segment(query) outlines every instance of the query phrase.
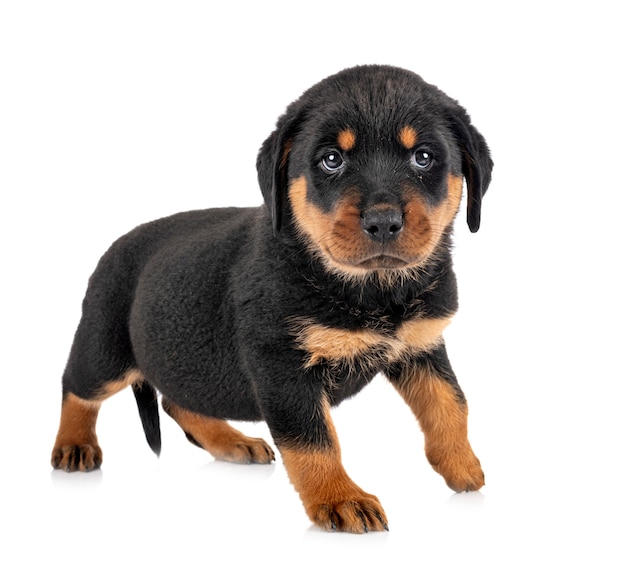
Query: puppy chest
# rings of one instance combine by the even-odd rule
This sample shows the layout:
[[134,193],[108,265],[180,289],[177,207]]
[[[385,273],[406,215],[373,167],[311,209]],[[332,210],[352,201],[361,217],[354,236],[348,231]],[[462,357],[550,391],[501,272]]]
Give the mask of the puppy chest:
[[430,318],[418,317],[403,322],[392,330],[388,331],[367,328],[349,329],[336,328],[327,326],[310,319],[297,319],[292,322],[292,332],[296,345],[305,355],[304,367],[308,368],[323,364],[333,366],[346,365],[351,368],[380,369],[389,364],[400,360],[405,357],[432,350],[441,343],[443,331],[451,321],[451,317]]

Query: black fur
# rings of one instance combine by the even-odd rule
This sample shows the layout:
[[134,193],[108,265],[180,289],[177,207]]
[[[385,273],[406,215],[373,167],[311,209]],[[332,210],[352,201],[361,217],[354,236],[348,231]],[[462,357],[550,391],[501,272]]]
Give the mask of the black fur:
[[[390,336],[404,320],[450,316],[457,309],[457,294],[450,254],[451,226],[447,227],[431,257],[404,275],[400,267],[379,270],[390,276],[339,277],[304,241],[288,194],[291,181],[306,179],[308,205],[328,215],[348,192],[358,186],[360,206],[399,206],[408,188],[433,210],[446,201],[448,176],[465,177],[468,190],[467,222],[472,231],[479,229],[481,201],[489,183],[492,165],[486,143],[457,103],[413,73],[391,67],[373,66],[348,69],[317,84],[289,107],[259,152],[257,163],[259,183],[266,204],[259,208],[226,208],[182,213],[143,225],[116,241],[103,257],[90,280],[81,318],[63,380],[63,391],[85,399],[97,398],[106,385],[120,380],[131,369],[139,369],[146,382],[134,389],[149,443],[157,452],[160,447],[154,390],[189,411],[225,420],[266,420],[277,446],[323,447],[331,442],[326,422],[320,416],[320,404],[324,398],[334,405],[359,391],[380,371],[393,381],[402,378],[402,361],[390,363],[375,351],[368,358],[342,363],[323,361],[305,369],[308,353],[298,346],[293,327],[294,320],[308,319],[326,327],[344,330],[371,329]],[[356,135],[356,147],[343,155],[348,165],[345,173],[329,174],[320,167],[320,160],[337,145],[337,131],[348,126]],[[404,123],[419,132],[419,144],[436,157],[426,170],[417,170],[411,163],[411,150],[401,146],[397,131]],[[463,396],[442,346],[415,354],[409,363],[432,366]]]
[[158,397],[156,389],[146,382],[141,382],[132,384],[132,389],[134,394],[147,441],[150,447],[156,455],[160,455],[161,447],[160,419],[158,408]]

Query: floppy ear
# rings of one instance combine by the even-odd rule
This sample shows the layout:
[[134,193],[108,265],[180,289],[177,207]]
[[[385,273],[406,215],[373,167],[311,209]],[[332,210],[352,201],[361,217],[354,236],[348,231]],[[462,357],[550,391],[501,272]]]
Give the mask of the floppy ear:
[[472,124],[465,110],[461,109],[453,115],[453,128],[462,153],[462,172],[465,178],[468,191],[467,208],[467,223],[472,234],[477,232],[480,226],[482,199],[490,183],[493,164],[488,147],[484,138]]
[[280,232],[282,226],[283,212],[287,195],[288,183],[288,163],[294,127],[297,120],[293,119],[289,120],[284,117],[279,120],[276,129],[264,142],[257,156],[257,172],[260,188],[271,217],[273,227],[276,234]]

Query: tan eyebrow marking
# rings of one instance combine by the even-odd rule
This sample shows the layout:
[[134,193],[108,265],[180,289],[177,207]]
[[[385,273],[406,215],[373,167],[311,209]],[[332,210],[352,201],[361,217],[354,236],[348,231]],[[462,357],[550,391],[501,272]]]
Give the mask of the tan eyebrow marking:
[[417,143],[418,139],[418,134],[416,130],[412,127],[407,125],[402,128],[399,133],[399,139],[402,144],[406,149],[410,149],[414,148]]
[[345,129],[340,131],[337,137],[337,141],[339,148],[343,151],[348,151],[354,148],[356,141],[356,135],[351,129]]

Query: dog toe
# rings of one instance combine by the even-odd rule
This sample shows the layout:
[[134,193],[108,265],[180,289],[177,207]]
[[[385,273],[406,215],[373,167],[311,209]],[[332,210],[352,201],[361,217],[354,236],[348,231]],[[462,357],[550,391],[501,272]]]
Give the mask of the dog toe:
[[78,471],[87,472],[100,468],[102,461],[102,451],[98,445],[84,444],[86,445],[76,445],[55,447],[52,454],[51,463],[53,468],[63,470],[70,472]]
[[246,438],[246,440],[235,444],[229,449],[218,455],[218,458],[231,462],[247,464],[269,464],[276,459],[273,451],[269,445],[262,439],[256,438]]
[[378,500],[374,496],[352,500],[348,500],[327,504],[320,504],[312,513],[312,519],[320,528],[330,531],[340,531],[359,534],[374,531],[388,531],[388,526],[385,514]]
[[460,455],[456,453],[454,457],[450,456],[437,459],[431,458],[429,459],[434,469],[443,476],[448,486],[456,492],[465,492],[476,491],[483,487],[485,483],[484,474],[479,461],[470,449]]

